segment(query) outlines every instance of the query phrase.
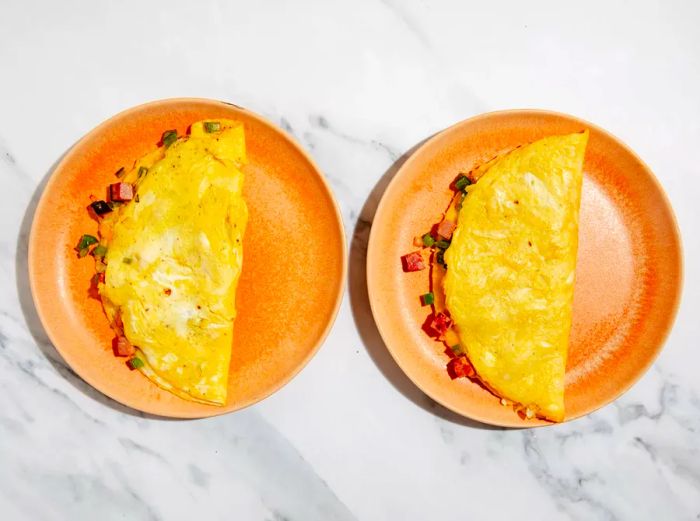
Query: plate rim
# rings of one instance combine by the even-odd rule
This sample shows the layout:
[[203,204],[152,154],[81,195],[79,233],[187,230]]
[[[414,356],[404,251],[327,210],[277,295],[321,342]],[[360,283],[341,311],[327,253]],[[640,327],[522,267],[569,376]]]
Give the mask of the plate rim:
[[[430,136],[415,149],[397,171],[384,190],[373,218],[368,241],[366,261],[366,283],[368,291],[368,298],[374,321],[384,344],[394,361],[406,376],[420,391],[440,405],[464,418],[475,420],[488,425],[509,428],[531,428],[553,426],[569,422],[588,415],[614,402],[627,392],[647,373],[662,351],[675,324],[684,288],[684,253],[679,224],[668,194],[649,166],[634,150],[618,137],[600,126],[573,115],[553,110],[530,108],[516,108],[490,111],[478,114],[456,122]],[[661,336],[660,340],[637,375],[607,399],[591,408],[557,423],[544,420],[526,424],[517,416],[511,421],[495,421],[478,413],[469,415],[444,401],[439,397],[425,390],[410,374],[401,362],[401,358],[387,340],[386,328],[377,319],[376,289],[371,281],[377,277],[375,268],[372,262],[377,250],[375,224],[386,210],[388,205],[386,196],[400,184],[401,178],[421,153],[444,135],[457,129],[483,119],[515,115],[552,116],[579,123],[609,138],[633,157],[641,165],[660,194],[663,204],[669,213],[674,241],[678,246],[678,286],[672,305],[668,311],[669,325]]]
[[[147,101],[124,109],[102,121],[82,136],[71,146],[52,170],[33,211],[31,229],[28,237],[27,264],[30,291],[37,316],[52,345],[67,365],[73,371],[86,383],[106,397],[130,409],[162,418],[195,419],[213,417],[237,412],[263,401],[279,391],[298,375],[308,364],[324,344],[336,321],[346,290],[348,266],[348,256],[347,233],[338,201],[327,178],[314,159],[288,131],[258,113],[234,103],[216,99],[199,97],[174,97]],[[55,340],[54,330],[45,319],[45,311],[37,284],[38,258],[36,253],[40,245],[36,244],[38,232],[37,216],[41,214],[46,205],[46,200],[60,173],[72,160],[82,145],[91,137],[101,132],[116,120],[145,109],[162,105],[179,105],[185,103],[200,103],[234,108],[243,112],[248,116],[273,129],[299,152],[312,168],[330,199],[336,224],[339,234],[341,263],[340,278],[329,319],[314,346],[291,372],[255,399],[249,400],[232,409],[221,407],[211,406],[211,411],[189,414],[185,413],[169,414],[113,396],[104,391],[99,382],[80,371],[71,363],[73,357],[66,354]]]

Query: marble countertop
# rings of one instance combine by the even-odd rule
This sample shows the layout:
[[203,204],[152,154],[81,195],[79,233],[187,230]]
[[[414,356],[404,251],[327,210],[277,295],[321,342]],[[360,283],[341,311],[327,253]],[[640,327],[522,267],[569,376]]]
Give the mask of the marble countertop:
[[[700,235],[700,173],[696,154],[700,140],[700,4],[693,2],[446,2],[411,1],[205,2],[49,2],[4,0],[0,17],[0,178],[3,183],[0,222],[0,517],[4,520],[111,520],[232,519],[279,521],[516,519],[644,520],[700,518]],[[241,412],[208,420],[174,421],[145,417],[114,402],[89,387],[67,367],[45,336],[34,310],[27,281],[27,236],[41,186],[58,159],[80,136],[114,113],[147,100],[183,96],[210,97],[243,105],[286,127],[319,163],[339,199],[350,246],[349,290],[327,343],[297,378],[269,399]],[[656,364],[624,397],[590,416],[561,425],[535,430],[499,430],[462,419],[433,403],[409,382],[390,358],[370,317],[364,279],[364,256],[372,215],[384,186],[377,183],[401,155],[425,137],[457,121],[485,111],[522,107],[552,108],[593,121],[619,136],[643,157],[668,191],[682,229],[686,269],[684,295],[677,322]]]

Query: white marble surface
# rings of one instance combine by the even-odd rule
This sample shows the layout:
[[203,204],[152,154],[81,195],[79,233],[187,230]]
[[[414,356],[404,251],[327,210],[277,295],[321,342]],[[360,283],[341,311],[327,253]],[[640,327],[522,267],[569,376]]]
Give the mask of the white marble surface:
[[[0,288],[0,519],[135,519],[345,520],[572,519],[589,520],[700,519],[700,271],[700,173],[696,159],[700,135],[700,5],[696,2],[429,2],[425,1],[309,2],[99,2],[2,0],[0,12]],[[339,197],[351,247],[350,289],[329,339],[305,370],[278,394],[241,413],[200,421],[170,421],[143,417],[105,398],[77,378],[57,355],[37,321],[27,287],[26,241],[35,201],[52,166],[78,138],[108,116],[144,101],[175,96],[212,97],[243,105],[287,127],[318,161]],[[429,134],[479,112],[514,107],[540,107],[568,112],[596,122],[621,137],[647,161],[669,193],[683,231],[686,266],[684,298],[675,327],[657,363],[633,389],[615,403],[583,419],[546,429],[502,431],[460,420],[422,395],[394,365],[377,335],[367,307],[363,266],[368,226],[381,189],[374,186],[401,155]]]

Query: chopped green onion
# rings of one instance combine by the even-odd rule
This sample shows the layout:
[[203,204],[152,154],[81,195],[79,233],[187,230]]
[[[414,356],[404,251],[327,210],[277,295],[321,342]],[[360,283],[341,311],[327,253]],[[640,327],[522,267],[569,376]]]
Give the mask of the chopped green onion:
[[221,126],[220,122],[216,121],[212,122],[206,121],[208,122],[204,122],[204,128],[205,132],[210,133],[214,132],[219,131]]
[[442,250],[448,249],[450,245],[450,241],[444,240],[440,239],[442,240],[439,240],[435,243],[438,248]]
[[459,190],[463,190],[468,186],[472,183],[471,182],[470,180],[467,176],[463,175],[460,175],[455,182],[455,187]]
[[81,248],[83,249],[80,249],[78,254],[80,258],[86,257],[90,249],[86,248]]
[[107,247],[102,245],[97,245],[92,251],[92,255],[96,257],[103,257],[106,255],[107,251]]
[[140,358],[136,357],[129,360],[128,363],[131,369],[136,369],[140,368],[144,366],[144,362]]
[[433,304],[434,302],[434,295],[431,291],[421,296],[421,299],[424,306],[428,306]]
[[76,249],[80,251],[87,248],[93,244],[95,244],[98,242],[97,238],[91,235],[85,234],[81,237],[81,238]]
[[455,345],[451,346],[451,350],[452,350],[454,354],[459,355],[463,353],[460,343]]
[[173,144],[177,139],[177,131],[175,130],[168,130],[163,133],[162,137],[162,141],[165,148],[167,148]]
[[126,172],[124,167],[121,167],[115,174],[116,178],[120,178],[124,176]]
[[439,250],[436,254],[436,262],[442,266],[446,268],[447,266],[444,260],[444,250]]
[[424,246],[426,247],[430,247],[434,245],[435,244],[435,240],[430,233],[427,233],[422,236],[422,241]]
[[148,168],[143,166],[140,166],[138,172],[138,177],[139,179],[143,176],[148,172]]
[[132,262],[132,258],[128,257],[124,257],[122,260],[123,263],[126,264],[131,264]]

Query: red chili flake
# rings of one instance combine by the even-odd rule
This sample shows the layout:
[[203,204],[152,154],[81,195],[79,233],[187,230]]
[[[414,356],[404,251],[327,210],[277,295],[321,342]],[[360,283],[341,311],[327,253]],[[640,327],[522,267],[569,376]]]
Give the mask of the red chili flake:
[[110,199],[113,201],[129,201],[133,199],[134,195],[133,185],[126,183],[115,183],[110,185]]
[[135,350],[128,340],[123,336],[118,336],[113,339],[113,349],[116,356],[130,356],[134,354]]
[[440,335],[444,335],[450,327],[452,322],[449,316],[443,313],[438,313],[433,319],[430,326],[434,331]]
[[172,292],[173,291],[169,288],[165,288],[164,291],[165,295],[170,296]]
[[446,239],[451,239],[453,233],[456,228],[456,224],[453,222],[448,220],[444,220],[438,225],[437,232],[441,236]]
[[416,251],[401,257],[404,272],[411,272],[420,271],[426,268],[425,263],[420,251]]
[[465,356],[460,356],[452,359],[447,365],[447,369],[449,376],[453,379],[464,377],[473,377],[476,373],[473,367],[469,362]]

